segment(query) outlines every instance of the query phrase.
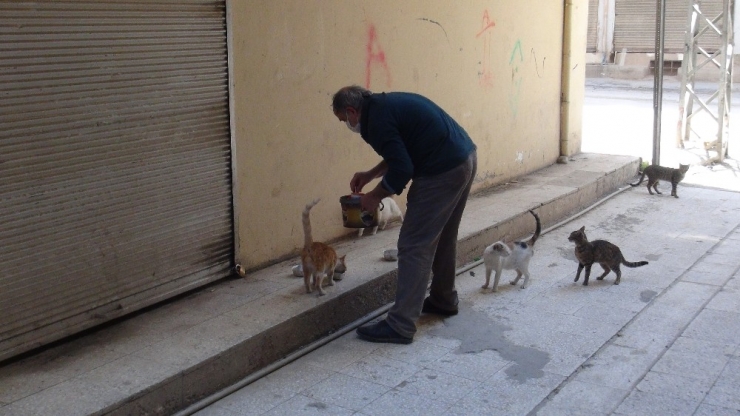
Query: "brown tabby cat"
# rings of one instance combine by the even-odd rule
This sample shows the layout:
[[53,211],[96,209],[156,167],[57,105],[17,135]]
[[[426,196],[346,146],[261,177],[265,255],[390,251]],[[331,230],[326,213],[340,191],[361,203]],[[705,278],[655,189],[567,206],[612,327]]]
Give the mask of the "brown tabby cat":
[[589,242],[585,233],[585,225],[578,230],[572,232],[568,238],[568,240],[575,243],[575,255],[579,263],[576,276],[574,282],[578,282],[581,271],[585,268],[585,273],[583,285],[588,285],[591,267],[595,263],[599,263],[604,270],[603,274],[596,279],[601,281],[612,269],[617,276],[614,283],[617,286],[620,282],[621,276],[620,264],[633,268],[647,265],[648,261],[628,262],[623,256],[619,247],[605,240],[596,240]]
[[311,210],[321,199],[317,199],[312,202],[307,204],[302,214],[302,219],[304,231],[304,247],[301,254],[302,267],[305,285],[307,293],[311,293],[313,288],[317,288],[320,296],[325,294],[322,285],[324,274],[328,277],[328,285],[333,287],[335,271],[342,273],[347,269],[344,263],[345,256],[338,258],[336,251],[330,246],[321,242],[313,242],[309,215]]
[[647,189],[652,196],[653,194],[650,187],[652,187],[658,195],[662,193],[656,188],[659,180],[671,181],[672,187],[671,196],[678,198],[676,191],[677,189],[677,184],[682,181],[690,166],[690,165],[679,164],[679,169],[653,165],[647,166],[643,171],[639,181],[636,183],[630,185],[634,187],[640,185],[647,174],[648,180]]

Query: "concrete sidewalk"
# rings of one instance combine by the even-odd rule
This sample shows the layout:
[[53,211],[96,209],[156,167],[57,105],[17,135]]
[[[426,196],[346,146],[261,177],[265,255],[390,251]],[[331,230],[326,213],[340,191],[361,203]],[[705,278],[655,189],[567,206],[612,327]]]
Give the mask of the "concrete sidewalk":
[[[232,279],[59,344],[31,356],[0,367],[0,415],[172,414],[218,391],[393,301],[396,263],[381,260],[384,249],[396,247],[397,225],[375,235],[338,243],[337,251],[347,254],[349,270],[323,297],[305,294],[302,278],[292,277],[291,267],[297,260],[284,262],[249,275],[246,279]],[[557,316],[546,310],[545,319],[520,326],[489,320],[485,311],[474,308],[477,297],[511,309],[510,313],[531,319],[538,315],[521,312],[554,303],[548,284],[566,284],[562,277],[574,271],[574,261],[561,258],[573,249],[565,240],[555,248],[540,245],[531,287],[523,291],[504,288],[500,294],[478,293],[473,288],[482,285],[482,271],[475,268],[476,277],[461,278],[461,289],[465,296],[464,312],[457,318],[461,329],[482,330],[471,348],[479,353],[458,354],[457,337],[445,335],[444,323],[430,321],[410,349],[389,349],[369,364],[357,364],[358,353],[375,354],[377,345],[357,344],[352,335],[340,339],[323,365],[305,367],[305,371],[282,370],[256,386],[284,376],[289,384],[263,394],[285,398],[282,402],[234,408],[236,415],[270,409],[288,400],[305,401],[308,409],[354,411],[366,398],[410,394],[417,404],[424,394],[411,390],[410,378],[425,383],[457,380],[465,367],[477,375],[462,385],[482,387],[484,379],[513,362],[512,357],[530,351],[545,361],[545,354],[534,342],[519,343],[511,334],[543,340],[556,328],[547,320]],[[637,157],[581,154],[565,165],[554,165],[470,198],[460,230],[459,265],[465,264],[480,256],[485,246],[505,235],[513,238],[530,234],[534,226],[527,210],[536,208],[545,228],[579,211],[624,185],[637,172]],[[530,374],[548,371],[543,391],[548,393],[572,372],[571,365],[580,365],[590,349],[583,348],[603,342],[578,338],[574,330],[557,329],[577,345],[560,344],[559,338],[548,339],[553,348],[580,352],[560,363],[547,359],[561,370],[528,366],[518,380],[540,380]],[[324,391],[360,400],[349,405],[297,394],[307,388],[314,394]],[[387,371],[380,383],[343,373],[352,363],[357,372]],[[440,409],[463,392],[451,385],[431,406]],[[456,360],[443,359],[432,367],[430,354],[441,352],[467,361],[460,369]],[[360,386],[333,391],[332,386],[346,382]],[[393,354],[414,355],[406,365]],[[526,384],[521,384],[523,397],[533,397]],[[626,272],[624,282],[643,281]],[[594,329],[601,337],[610,337],[605,329]],[[587,293],[601,293],[596,283]],[[325,387],[311,386],[320,381],[328,383]],[[630,256],[646,254],[629,250]],[[549,332],[538,333],[544,324]],[[637,306],[627,306],[626,311],[632,312]]]
[[[353,331],[201,410],[199,416],[327,414],[368,415],[735,415],[740,414],[740,244],[740,193],[679,185],[679,200],[669,196],[666,183],[663,196],[650,196],[644,187],[627,189],[590,211],[547,232],[537,241],[536,253],[529,267],[533,277],[525,290],[506,284],[514,272],[505,272],[497,294],[481,289],[485,271],[482,265],[460,274],[458,284],[461,302],[460,314],[446,319],[423,314],[415,341],[410,345],[374,344],[359,340]],[[624,268],[620,285],[615,285],[613,272],[602,281],[594,280],[602,271],[596,264],[588,287],[573,282],[577,265],[568,234],[584,225],[589,239],[606,239],[619,245],[628,261],[649,260],[650,264],[636,269]],[[491,213],[501,209],[502,199],[514,205],[517,198],[500,198],[476,200],[492,204]]]

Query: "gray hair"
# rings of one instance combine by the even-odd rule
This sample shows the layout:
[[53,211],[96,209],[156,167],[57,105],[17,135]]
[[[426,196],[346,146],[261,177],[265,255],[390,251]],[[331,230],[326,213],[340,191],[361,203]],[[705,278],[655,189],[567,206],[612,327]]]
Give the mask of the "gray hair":
[[372,95],[372,92],[366,89],[356,85],[348,86],[342,88],[333,95],[332,101],[332,105],[334,113],[345,110],[348,106],[356,109],[359,111],[362,107],[362,103],[364,98]]

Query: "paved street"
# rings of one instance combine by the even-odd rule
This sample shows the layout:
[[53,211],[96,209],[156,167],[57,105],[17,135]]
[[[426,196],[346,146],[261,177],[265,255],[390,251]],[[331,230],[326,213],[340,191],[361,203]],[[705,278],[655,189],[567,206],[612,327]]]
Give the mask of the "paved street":
[[[462,304],[459,316],[445,319],[424,315],[414,343],[408,346],[373,344],[358,340],[353,331],[204,409],[198,415],[309,414],[413,415],[534,414],[546,415],[643,414],[738,414],[740,406],[740,326],[740,193],[679,186],[680,200],[667,196],[649,196],[643,187],[627,190],[586,214],[543,235],[537,244],[530,287],[523,290],[507,284],[512,272],[505,273],[499,294],[481,289],[485,273],[482,264],[458,277]],[[586,286],[573,282],[577,265],[567,235],[584,224],[590,239],[605,238],[619,245],[629,261],[648,260],[651,264],[635,269],[624,268],[621,285],[613,285],[614,274]]]
[[[374,344],[358,340],[354,330],[197,412],[202,416],[326,414],[369,415],[738,415],[740,410],[740,311],[740,193],[724,189],[739,189],[734,161],[714,169],[693,165],[685,183],[678,187],[679,200],[669,196],[670,185],[662,183],[663,196],[649,196],[644,186],[627,189],[592,209],[545,232],[536,245],[536,253],[530,265],[531,285],[523,290],[508,284],[513,272],[504,272],[498,294],[482,289],[484,270],[481,264],[459,275],[460,315],[446,319],[423,315],[414,343],[409,346]],[[638,155],[648,159],[641,137],[647,137],[647,149],[651,149],[652,121],[651,101],[645,109],[644,91],[636,95],[608,86],[589,88],[584,117],[584,151]],[[615,286],[613,273],[599,282],[600,267],[595,266],[589,286],[573,282],[577,265],[567,234],[585,225],[589,239],[606,239],[620,246],[628,261],[649,260],[649,265],[634,269],[623,267],[622,283]],[[674,141],[663,147],[671,157],[691,157],[689,153],[668,150]],[[604,122],[608,120],[628,129],[626,134]],[[612,94],[629,96],[617,102],[609,98]],[[708,180],[713,188],[695,185]]]

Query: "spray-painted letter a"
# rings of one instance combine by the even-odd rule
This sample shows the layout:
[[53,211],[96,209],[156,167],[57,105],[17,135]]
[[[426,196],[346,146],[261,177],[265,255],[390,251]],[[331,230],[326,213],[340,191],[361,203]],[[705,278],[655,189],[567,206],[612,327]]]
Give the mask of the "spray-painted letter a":
[[377,38],[375,27],[371,24],[369,27],[368,36],[367,49],[366,72],[366,78],[365,87],[370,90],[370,86],[372,77],[372,68],[374,63],[380,64],[386,75],[386,87],[391,87],[391,75],[386,60],[385,53]]

